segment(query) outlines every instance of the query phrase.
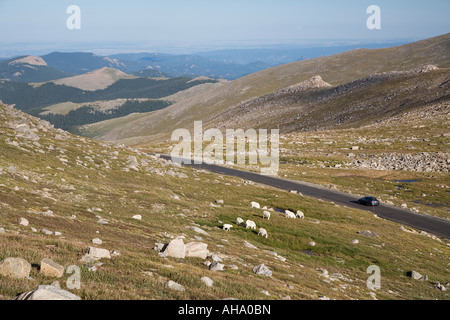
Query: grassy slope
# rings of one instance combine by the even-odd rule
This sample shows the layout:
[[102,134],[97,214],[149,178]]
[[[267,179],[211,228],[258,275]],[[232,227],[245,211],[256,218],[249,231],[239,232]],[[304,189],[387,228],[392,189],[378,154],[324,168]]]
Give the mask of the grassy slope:
[[[375,264],[382,269],[382,289],[375,293],[379,299],[449,299],[449,294],[433,287],[435,281],[446,282],[448,273],[446,262],[450,256],[448,242],[402,231],[399,225],[379,219],[367,212],[341,207],[313,199],[246,183],[242,180],[215,175],[188,168],[178,168],[130,149],[109,145],[83,138],[68,135],[59,141],[54,130],[38,128],[38,120],[0,107],[0,224],[7,232],[0,235],[0,260],[9,257],[22,257],[36,265],[46,256],[66,267],[74,264],[81,267],[82,289],[72,291],[84,299],[218,299],[231,297],[241,299],[315,299],[322,295],[337,299],[371,299],[366,284],[368,266]],[[159,257],[153,249],[156,242],[169,242],[171,237],[185,235],[185,242],[197,240],[198,234],[185,226],[198,225],[210,235],[201,235],[209,250],[222,255],[225,265],[237,265],[238,269],[216,273],[209,271],[200,259],[191,258],[183,260]],[[102,248],[120,251],[120,256],[104,261],[98,272],[90,272],[79,259],[94,237],[103,239]],[[43,284],[49,284],[56,280],[43,277],[34,267],[31,280],[13,280],[0,276],[0,298],[7,299]],[[263,205],[304,211],[307,219],[291,221],[275,213],[269,221],[262,219],[261,211],[250,208],[250,201],[258,201]],[[233,224],[238,216],[255,222],[269,231],[269,239],[260,238],[254,231],[235,226],[228,234],[221,230],[219,221]],[[10,123],[26,122],[40,137],[38,144],[17,136]],[[123,172],[129,154],[148,163],[139,165],[139,171]],[[253,274],[252,267],[264,262],[274,273],[271,279]],[[183,293],[171,291],[163,286],[168,279],[178,282],[187,288]],[[429,281],[414,281],[404,274],[412,269],[429,276]],[[361,236],[356,233],[361,230],[371,230],[379,235],[380,239]],[[212,289],[205,287],[199,279],[208,275],[215,283]],[[41,228],[62,232],[60,237],[42,235]],[[31,221],[27,228],[17,224],[21,216]],[[242,246],[244,239],[261,249],[259,251]],[[217,199],[223,199],[225,205],[217,208],[209,206]],[[283,262],[262,249],[276,252],[287,259]],[[110,220],[108,225],[97,224],[98,216]],[[187,179],[169,175],[169,171],[186,174]],[[140,213],[143,218],[140,222],[130,217]],[[321,268],[328,270],[330,277],[322,276]],[[63,289],[68,275],[64,275],[60,282]],[[53,211],[54,217],[44,216],[46,210]],[[360,239],[358,246],[351,243],[352,239]],[[316,247],[308,246],[311,239],[317,243]],[[270,297],[263,294],[261,290],[268,290]],[[154,170],[167,173],[161,177]],[[175,193],[181,200],[170,198]]]
[[146,136],[147,140],[156,140],[162,137],[168,137],[175,128],[190,128],[195,120],[207,121],[236,105],[276,91],[306,80],[319,74],[327,82],[333,85],[343,84],[376,73],[395,70],[406,71],[423,65],[432,64],[442,68],[450,66],[448,54],[450,46],[450,34],[442,36],[399,47],[373,50],[361,49],[327,57],[323,57],[289,64],[268,69],[230,82],[220,87],[199,95],[196,99],[191,99],[175,104],[164,110],[149,114],[124,125],[117,125],[113,122],[109,122],[107,130],[99,130],[94,126],[85,127],[86,131],[102,132],[96,137],[105,140],[122,140],[130,144],[139,144],[141,139],[136,140],[132,138]]

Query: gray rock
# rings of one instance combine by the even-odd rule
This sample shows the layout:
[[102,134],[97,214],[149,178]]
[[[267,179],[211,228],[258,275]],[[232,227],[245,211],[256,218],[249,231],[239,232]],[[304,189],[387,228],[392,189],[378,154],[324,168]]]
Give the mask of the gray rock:
[[32,300],[30,301],[37,300],[81,300],[81,298],[69,292],[56,287],[51,285],[41,285],[34,290],[29,292],[27,292],[17,296],[14,300]]
[[380,238],[377,234],[368,230],[364,231],[358,231],[357,233],[364,236],[376,238]]
[[209,266],[209,270],[216,272],[217,271],[223,271],[225,266],[223,266],[225,265],[218,262],[212,262]]
[[41,262],[40,268],[40,272],[43,276],[48,277],[60,278],[63,276],[64,272],[64,267],[47,258],[43,258]]
[[27,261],[21,258],[7,258],[0,263],[0,275],[11,278],[16,279],[23,279],[28,278],[31,271],[31,264]]
[[171,280],[170,280],[166,283],[166,287],[172,290],[177,291],[184,292],[185,290],[185,288],[181,285]]
[[27,227],[29,225],[29,221],[28,220],[24,218],[20,218],[19,223],[21,225]]
[[186,246],[183,241],[182,239],[178,238],[173,240],[172,240],[167,247],[165,251],[166,253],[167,251],[168,256],[175,258],[185,258],[186,254]]
[[109,251],[108,250],[94,247],[88,247],[86,250],[86,252],[87,256],[92,258],[95,260],[99,260],[103,258],[111,259],[111,256]]
[[414,271],[410,271],[408,274],[411,278],[415,280],[419,280],[423,279],[423,276],[419,273],[413,270]]
[[267,267],[263,264],[260,264],[253,269],[254,273],[261,275],[268,276],[268,277],[272,277],[272,271]]
[[209,252],[207,248],[208,246],[207,244],[200,242],[191,242],[187,244],[186,243],[185,256],[188,257],[196,257],[204,259],[206,259]]
[[211,257],[211,258],[213,261],[214,262],[223,262],[221,258],[217,255],[216,254],[212,254]]
[[206,286],[211,287],[212,287],[214,283],[213,280],[208,277],[203,277],[202,276],[201,281],[205,283]]
[[101,245],[103,243],[101,239],[97,238],[93,239],[92,238],[92,243],[96,245]]

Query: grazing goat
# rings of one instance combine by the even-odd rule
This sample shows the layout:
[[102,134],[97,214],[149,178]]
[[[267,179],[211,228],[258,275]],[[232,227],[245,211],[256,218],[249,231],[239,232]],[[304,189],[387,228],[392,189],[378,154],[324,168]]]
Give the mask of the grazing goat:
[[261,209],[260,208],[260,204],[256,202],[251,202],[252,209],[253,208]]
[[258,234],[259,235],[263,237],[268,238],[268,234],[266,230],[267,229],[261,228],[260,227]]
[[305,217],[303,212],[299,210],[298,210],[296,214],[296,217],[300,219],[304,219]]
[[225,231],[229,231],[233,226],[229,224],[224,224],[223,227],[224,232]]
[[264,211],[263,214],[263,219],[265,219],[270,220],[271,214],[269,211]]
[[255,229],[257,228],[255,222],[251,220],[247,220],[246,223],[246,227],[247,229],[252,228],[250,229]]
[[288,210],[285,210],[285,214],[287,218],[290,218],[295,219],[296,217],[296,215],[292,212]]

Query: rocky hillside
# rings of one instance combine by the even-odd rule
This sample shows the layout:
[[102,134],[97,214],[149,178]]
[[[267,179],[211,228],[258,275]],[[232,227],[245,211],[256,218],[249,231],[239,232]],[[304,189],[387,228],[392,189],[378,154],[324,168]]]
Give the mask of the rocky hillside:
[[[0,299],[37,299],[55,295],[69,299],[264,299],[448,299],[448,275],[446,263],[450,256],[448,241],[380,219],[368,212],[338,206],[313,199],[190,168],[182,168],[168,161],[123,146],[109,144],[71,135],[45,122],[4,105],[0,105],[0,244]],[[375,264],[381,268],[381,289],[374,291],[367,287],[367,268]],[[305,219],[288,219],[281,210],[303,211]],[[237,224],[237,217],[256,222],[257,230],[248,229]],[[257,235],[260,227],[267,231],[268,238]],[[270,220],[263,219],[263,210],[271,213]],[[261,209],[252,207],[251,202],[259,202]],[[228,232],[223,228],[226,224],[232,226]]]
[[[335,87],[344,86],[355,81],[369,77],[374,74],[396,71],[405,72],[422,66],[433,65],[442,69],[450,67],[450,59],[448,54],[450,47],[450,34],[441,36],[394,48],[370,50],[366,49],[355,50],[340,54],[292,63],[264,70],[225,84],[198,95],[196,98],[178,102],[166,109],[140,117],[131,121],[110,121],[107,126],[101,123],[97,125],[85,127],[86,132],[95,132],[97,138],[110,141],[125,141],[129,144],[138,144],[144,141],[159,140],[163,138],[169,138],[174,129],[181,128],[191,128],[194,121],[198,120],[209,121],[224,113],[245,103],[276,92],[320,75],[323,80]],[[306,117],[300,113],[301,119]]]

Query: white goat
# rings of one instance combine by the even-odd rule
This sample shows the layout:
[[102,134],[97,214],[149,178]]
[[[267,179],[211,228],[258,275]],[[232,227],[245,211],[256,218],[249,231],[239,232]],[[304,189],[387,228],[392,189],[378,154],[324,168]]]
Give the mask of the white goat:
[[236,221],[236,224],[240,226],[245,226],[245,223],[243,219],[238,217]]
[[249,229],[249,228],[254,229],[256,230],[257,226],[256,228],[256,224],[255,222],[251,220],[247,220],[246,223],[246,228]]
[[260,204],[256,202],[251,202],[251,207],[254,208],[260,209]]
[[305,217],[303,212],[299,210],[298,210],[296,214],[296,217],[300,219],[304,219]]
[[259,235],[263,237],[268,238],[268,234],[266,229],[262,228],[260,228],[258,234]]
[[265,219],[270,220],[271,214],[269,211],[263,211],[263,219]]
[[289,210],[285,210],[285,214],[287,218],[290,218],[295,219],[296,217],[296,216],[293,212]]
[[229,231],[233,226],[229,224],[224,224],[223,227],[224,232],[225,231]]

